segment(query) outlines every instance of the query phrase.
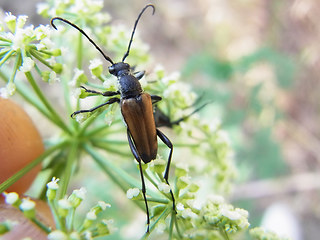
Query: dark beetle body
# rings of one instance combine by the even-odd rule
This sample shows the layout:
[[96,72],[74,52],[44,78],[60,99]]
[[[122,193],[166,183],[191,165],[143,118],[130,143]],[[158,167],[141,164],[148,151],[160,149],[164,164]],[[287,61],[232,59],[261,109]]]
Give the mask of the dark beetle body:
[[[129,145],[132,153],[139,164],[139,168],[142,182],[142,191],[146,207],[148,228],[147,229],[147,233],[149,230],[150,219],[146,194],[146,190],[141,162],[147,163],[156,158],[158,147],[157,136],[161,139],[163,143],[167,145],[170,150],[166,169],[163,177],[167,184],[169,184],[168,179],[170,165],[172,156],[173,146],[171,142],[161,131],[156,128],[153,112],[153,108],[152,104],[162,99],[158,96],[153,96],[143,92],[141,85],[139,81],[144,75],[144,71],[134,73],[132,72],[129,64],[124,62],[129,53],[131,45],[137,24],[144,11],[150,6],[153,10],[153,14],[155,9],[153,5],[149,4],[144,7],[140,13],[135,23],[129,43],[128,48],[121,62],[114,63],[111,58],[104,54],[102,50],[94,42],[82,29],[65,19],[58,17],[53,18],[51,21],[52,26],[56,29],[56,27],[53,22],[56,20],[62,21],[70,25],[75,28],[85,36],[96,48],[111,65],[109,69],[110,74],[116,76],[118,80],[119,90],[117,91],[98,92],[94,90],[89,90],[82,86],[81,86],[87,93],[98,94],[107,97],[111,97],[103,104],[87,110],[80,110],[73,113],[71,117],[81,113],[93,112],[97,109],[103,106],[112,104],[116,102],[120,104],[122,116],[127,126],[127,136]],[[173,193],[170,188],[170,194],[172,199],[173,209],[175,212],[175,201]]]
[[158,145],[157,142],[157,138],[156,127],[153,114],[153,110],[151,97],[148,93],[143,93],[140,82],[131,72],[129,64],[120,62],[121,63],[116,63],[109,67],[109,72],[118,78],[120,97],[121,95],[120,103],[122,116],[130,132],[135,145],[140,157],[145,164],[156,158]]
[[152,101],[150,95],[146,93],[142,93],[142,94],[134,98],[125,99],[121,99],[120,104],[123,117],[132,136],[134,143],[141,158],[144,163],[147,163],[156,158],[158,145],[157,140],[157,136],[155,123],[153,115]]

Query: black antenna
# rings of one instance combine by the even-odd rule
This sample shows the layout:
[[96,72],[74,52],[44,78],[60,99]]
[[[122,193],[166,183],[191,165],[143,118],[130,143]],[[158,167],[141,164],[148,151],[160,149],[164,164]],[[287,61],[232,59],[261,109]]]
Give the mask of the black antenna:
[[51,19],[51,24],[57,31],[57,27],[56,27],[53,22],[56,20],[59,20],[64,22],[70,25],[76,29],[82,34],[89,40],[91,44],[93,44],[96,48],[103,56],[103,57],[113,65],[114,64],[110,57],[109,57],[106,55],[104,53],[88,35],[80,28],[76,25],[65,19],[58,17],[56,17]]
[[124,61],[129,54],[130,49],[133,39],[134,34],[138,23],[141,17],[144,12],[148,7],[152,7],[153,11],[152,14],[156,13],[155,12],[155,8],[154,5],[150,4],[147,5],[143,8],[138,16],[138,17],[135,22],[133,30],[131,36],[128,47],[127,51],[124,55],[123,59],[122,60],[123,63]]

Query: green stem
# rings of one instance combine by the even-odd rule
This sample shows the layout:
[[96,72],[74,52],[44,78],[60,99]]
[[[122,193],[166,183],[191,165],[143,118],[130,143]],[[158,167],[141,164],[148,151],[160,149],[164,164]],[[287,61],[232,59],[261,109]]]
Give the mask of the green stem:
[[147,198],[147,201],[150,202],[158,203],[163,204],[168,204],[169,202],[169,200],[160,198]]
[[51,212],[54,218],[56,226],[56,228],[60,230],[61,228],[62,230],[63,223],[60,217],[59,216],[58,212],[56,208],[55,201],[53,200],[49,200],[48,203],[50,207]]
[[113,147],[103,142],[95,141],[91,143],[94,147],[102,149],[109,153],[111,153],[124,157],[129,158],[131,157],[132,159],[132,153],[131,155],[128,151],[124,151],[121,149]]
[[71,147],[68,156],[65,170],[64,171],[64,175],[62,179],[61,180],[61,184],[59,190],[59,198],[63,198],[66,195],[68,186],[74,169],[74,163],[76,159],[77,159],[79,155],[78,150],[79,152],[79,143],[76,141],[74,141],[71,145]]
[[2,193],[4,191],[23,176],[37,165],[40,163],[47,157],[57,150],[61,148],[67,143],[64,142],[62,142],[48,149],[40,156],[34,160],[22,169],[9,178],[0,185],[0,193]]
[[45,232],[48,233],[52,232],[51,231],[50,227],[48,227],[43,223],[37,219],[35,218],[31,220],[33,221],[31,222],[33,222],[40,228]]
[[19,54],[17,54],[15,64],[11,75],[9,81],[11,83],[13,83],[16,75],[17,70],[18,70],[19,65],[21,65],[21,55]]
[[63,94],[65,102],[66,108],[68,113],[71,113],[72,111],[72,109],[70,99],[70,91],[68,83],[69,82],[65,79],[66,78],[61,76],[61,80],[63,87],[62,86],[63,92]]
[[172,210],[171,215],[169,230],[169,240],[171,240],[173,236],[173,228],[176,216],[176,214],[174,210],[173,212]]
[[48,68],[53,69],[53,67],[47,62],[49,61],[47,61],[40,55],[38,51],[34,50],[31,49],[30,51],[31,55],[35,57],[37,59],[42,63],[48,67]]
[[175,217],[175,225],[176,231],[180,239],[184,238],[183,237],[183,235],[181,233],[179,225],[177,219],[177,217]]
[[0,61],[0,67],[4,64],[11,55],[15,53],[15,51],[11,49]]
[[[170,208],[166,208],[161,214],[150,226],[150,231],[151,233],[159,221],[160,220],[163,218],[164,219],[168,216],[171,211],[171,209]],[[141,238],[143,239],[147,239],[147,238],[149,235],[149,233],[145,233],[143,237]]]
[[36,84],[35,80],[32,75],[31,72],[26,72],[25,74],[29,82],[36,94],[44,105],[48,110],[51,114],[53,116],[51,116],[54,123],[66,132],[66,133],[71,134],[70,130],[68,128],[57,113],[51,105],[43,94],[41,90],[37,84]]
[[224,238],[224,239],[229,240],[229,237],[227,233],[224,229],[220,228],[219,228],[221,233]]
[[82,68],[83,54],[83,46],[82,35],[79,31],[78,43],[77,48],[78,48],[77,51],[77,65],[78,69],[81,69]]
[[[140,188],[140,182],[134,178],[129,175],[124,171],[115,165],[109,160],[101,155],[89,145],[85,143],[84,148],[87,152],[96,162],[107,175],[108,175],[125,193],[129,187],[134,188],[132,187]],[[126,186],[124,185],[126,182]]]

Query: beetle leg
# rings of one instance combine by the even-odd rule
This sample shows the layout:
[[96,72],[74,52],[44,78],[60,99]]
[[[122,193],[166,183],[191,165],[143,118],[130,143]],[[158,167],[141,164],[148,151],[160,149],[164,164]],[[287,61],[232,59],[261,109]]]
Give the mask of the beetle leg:
[[134,72],[134,76],[139,80],[145,75],[145,71],[141,71],[137,72]]
[[147,216],[147,232],[149,232],[150,219],[148,205],[146,197],[146,189],[145,184],[142,167],[141,162],[142,162],[141,157],[140,157],[138,152],[132,140],[132,138],[131,134],[129,130],[129,128],[127,128],[127,136],[130,148],[132,153],[137,161],[138,161],[142,184],[142,191],[145,203]]
[[109,96],[119,95],[121,93],[118,91],[111,91],[101,92],[93,90],[87,89],[87,88],[83,86],[79,86],[85,90],[85,92],[91,93],[99,95],[106,96],[106,97]]
[[[171,159],[172,158],[173,146],[171,142],[167,136],[166,136],[158,129],[156,129],[157,133],[157,134],[162,141],[164,143],[165,143],[170,150],[169,156],[168,158],[168,162],[165,170],[164,177],[165,180],[168,185],[170,185],[168,181],[169,169],[170,169]],[[175,199],[172,191],[170,188],[170,193],[172,198],[173,206],[173,210],[175,210]]]
[[162,100],[162,97],[155,95],[149,95],[151,96],[152,104],[154,104]]
[[93,108],[87,110],[83,110],[75,111],[75,112],[71,114],[71,118],[72,118],[76,117],[74,116],[81,113],[92,112],[98,109],[99,108],[109,104],[114,104],[112,103],[118,102],[119,104],[120,100],[119,98],[110,98],[108,101]]
[[194,114],[199,111],[207,105],[209,103],[204,103],[204,104],[194,110],[194,111],[187,115],[183,117],[179,118],[179,119],[172,122],[170,122],[171,126],[173,125],[177,125],[181,122],[187,119]]

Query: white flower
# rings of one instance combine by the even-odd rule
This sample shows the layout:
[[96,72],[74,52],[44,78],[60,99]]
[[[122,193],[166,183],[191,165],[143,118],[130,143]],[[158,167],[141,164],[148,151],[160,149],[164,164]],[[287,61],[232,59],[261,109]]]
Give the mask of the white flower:
[[59,178],[53,177],[51,181],[52,182],[47,183],[47,187],[48,189],[57,190],[59,188],[58,184]]
[[106,203],[103,201],[98,201],[98,204],[102,210],[103,212],[106,208],[110,208],[112,206],[110,204]]
[[35,202],[27,198],[23,198],[25,199],[22,199],[22,202],[19,207],[21,207],[19,208],[23,211],[33,210],[35,207]]
[[50,36],[51,32],[51,30],[49,26],[47,25],[42,25],[38,26],[35,30],[36,40],[41,40],[45,38],[46,37]]
[[48,240],[68,240],[68,238],[67,234],[62,231],[58,230],[53,230],[55,231],[50,232],[47,237],[48,237]]
[[179,211],[183,211],[185,209],[183,204],[182,203],[178,203],[176,206],[176,209]]
[[128,190],[126,194],[128,199],[131,199],[138,196],[140,192],[141,191],[137,188],[132,188],[128,189]]
[[46,12],[50,9],[50,7],[48,3],[39,3],[36,5],[37,9],[37,13],[40,15],[44,14]]
[[13,21],[17,20],[16,19],[16,16],[12,15],[12,13],[10,12],[6,12],[6,17],[4,19],[6,23]]
[[192,211],[190,208],[187,208],[181,212],[181,216],[186,219],[187,218],[197,218],[197,214],[196,214],[193,212]]
[[49,75],[49,80],[47,81],[51,84],[57,82],[61,81],[60,80],[60,78],[58,78],[56,72],[52,71],[51,71]]
[[76,88],[72,90],[71,93],[72,96],[77,99],[77,97],[78,99],[81,94],[81,89],[80,88]]
[[61,209],[65,209],[67,210],[71,208],[72,208],[72,206],[70,202],[71,201],[69,201],[66,199],[61,199],[59,200],[58,201],[58,205]]
[[89,68],[91,72],[93,78],[100,77],[103,71],[102,61],[101,60],[96,58],[97,59],[90,60],[90,63]]
[[86,214],[86,218],[89,220],[96,220],[97,216],[95,212],[96,211],[90,211]]
[[28,16],[24,15],[19,15],[17,21],[17,26],[18,28],[22,28],[25,24],[28,18]]
[[18,201],[19,199],[19,195],[15,192],[12,192],[8,193],[4,193],[5,198],[5,202],[8,204],[12,205]]
[[42,39],[41,40],[39,44],[41,44],[45,46],[45,47],[49,49],[53,48],[54,44],[50,38],[47,37]]
[[107,79],[107,80],[103,82],[103,87],[106,89],[117,89],[118,82],[116,78],[112,76],[108,78]]
[[223,205],[225,206],[222,206],[220,211],[221,215],[226,217],[230,219],[231,220],[237,220],[241,219],[242,216],[237,212],[232,209],[229,208],[231,207],[227,205]]
[[171,188],[170,187],[167,183],[162,182],[158,184],[158,187],[159,191],[166,193],[169,193]]
[[81,189],[77,189],[73,191],[73,194],[75,194],[75,196],[82,200],[84,199],[87,192],[87,190],[83,187],[79,188]]
[[71,232],[69,236],[70,240],[80,240],[81,238],[79,233],[77,232],[72,232],[72,234]]
[[75,118],[75,119],[78,123],[82,123],[83,122],[89,117],[90,113],[83,113],[81,114],[77,114]]
[[30,57],[26,57],[24,58],[23,59],[23,63],[21,67],[18,69],[22,72],[27,73],[25,72],[30,72],[34,66],[35,64],[35,63]]
[[90,62],[89,69],[91,70],[95,68],[97,68],[103,64],[101,60],[102,59],[95,58],[95,59],[88,61]]
[[8,98],[8,97],[13,95],[15,93],[16,87],[14,83],[10,82],[5,86],[7,87],[0,88],[0,97],[4,98]]
[[76,68],[74,70],[74,75],[72,79],[69,83],[70,86],[75,87],[76,87],[78,82],[83,83],[85,82],[86,78],[86,76],[83,70]]
[[210,196],[209,197],[210,201],[214,204],[219,205],[224,203],[225,201],[223,196],[217,195],[212,195]]
[[85,231],[84,234],[84,239],[89,240],[93,239],[92,238],[92,233],[89,231]]
[[27,27],[23,29],[21,28],[23,32],[23,36],[26,38],[30,38],[34,36],[34,26],[32,25],[31,25],[27,26]]
[[24,49],[24,35],[23,35],[24,33],[22,29],[18,29],[13,36],[11,48],[16,51],[19,49]]

